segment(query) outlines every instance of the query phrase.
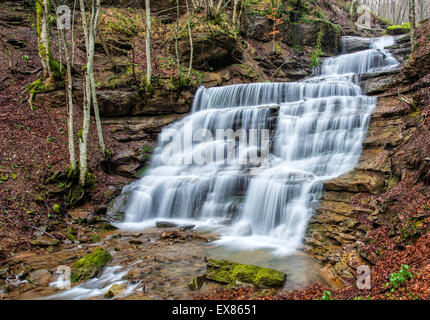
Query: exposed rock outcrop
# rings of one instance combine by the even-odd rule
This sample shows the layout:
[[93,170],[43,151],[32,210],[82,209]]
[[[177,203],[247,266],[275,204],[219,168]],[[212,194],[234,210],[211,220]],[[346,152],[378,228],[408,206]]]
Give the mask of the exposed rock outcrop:
[[340,39],[341,35],[341,31],[340,27],[332,24],[329,24],[323,21],[315,21],[311,23],[286,24],[284,29],[285,37],[282,41],[291,46],[297,45],[300,46],[310,46],[314,47],[317,45],[318,37],[321,37],[321,47],[324,52],[330,54],[336,54],[340,47],[341,43]]
[[241,27],[241,31],[245,36],[255,40],[262,41],[270,41],[269,35],[272,28],[272,24],[266,16],[252,15],[245,15],[242,20]]
[[373,114],[362,154],[356,169],[336,179],[325,183],[325,191],[314,215],[310,220],[305,239],[306,250],[322,262],[325,266],[323,270],[328,281],[335,287],[342,286],[342,281],[355,279],[354,270],[360,265],[368,263],[359,246],[360,242],[371,229],[372,224],[378,223],[378,209],[373,205],[369,205],[368,200],[361,201],[360,199],[372,199],[372,195],[376,195],[392,187],[395,175],[392,165],[391,160],[396,148],[405,143],[416,132],[416,127],[409,124],[411,109],[407,104],[394,98],[379,98],[376,110]]
[[[194,48],[193,61],[193,68],[205,71],[214,71],[230,65],[241,60],[242,54],[235,38],[228,35],[222,35],[212,36],[209,34],[202,34],[194,36],[193,43]],[[178,49],[181,63],[188,65],[190,60],[190,55],[191,49],[189,39],[183,39],[178,42]]]

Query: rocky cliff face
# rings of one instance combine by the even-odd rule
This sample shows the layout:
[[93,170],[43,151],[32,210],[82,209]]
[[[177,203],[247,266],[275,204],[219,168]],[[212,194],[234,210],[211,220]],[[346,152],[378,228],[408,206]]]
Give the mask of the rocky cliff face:
[[326,267],[325,277],[336,286],[342,286],[340,278],[345,277],[350,280],[355,279],[354,271],[357,266],[368,263],[360,254],[359,244],[366,236],[381,213],[378,209],[378,203],[371,201],[378,195],[389,190],[398,180],[393,170],[391,159],[401,145],[408,141],[417,129],[414,120],[411,116],[411,108],[405,103],[399,101],[392,97],[378,99],[377,109],[373,113],[367,137],[364,143],[362,155],[356,168],[347,174],[324,184],[325,191],[314,215],[311,219],[306,235],[306,250],[323,263]]
[[[428,88],[422,88],[424,78],[411,85],[410,78],[414,81],[421,76],[427,77],[428,72],[422,71],[420,60],[425,60],[429,52],[423,50],[413,53],[413,58],[408,61],[404,57],[410,50],[407,38],[403,36],[391,50],[399,60],[405,62],[400,69],[386,73],[370,75],[364,78],[363,87],[369,94],[380,94],[376,110],[374,111],[359,163],[353,171],[332,181],[325,183],[325,191],[307,230],[305,244],[306,251],[313,255],[323,264],[322,275],[334,287],[341,287],[355,282],[357,267],[361,265],[373,265],[388,257],[384,256],[385,252],[393,252],[404,249],[406,245],[412,244],[426,230],[425,222],[429,214],[425,204],[429,198],[428,176],[430,147],[426,137],[429,105]],[[421,221],[417,224],[416,231],[409,230],[410,225],[404,221]],[[422,39],[419,47],[427,47],[428,43]],[[420,30],[426,30],[429,25],[423,25]],[[407,84],[406,88],[400,84]]]

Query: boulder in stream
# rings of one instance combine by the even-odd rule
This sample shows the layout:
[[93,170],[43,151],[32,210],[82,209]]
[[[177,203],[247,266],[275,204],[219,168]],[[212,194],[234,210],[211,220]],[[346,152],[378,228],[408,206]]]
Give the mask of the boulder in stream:
[[250,284],[260,288],[277,287],[281,287],[285,282],[287,275],[283,272],[267,268],[258,267],[258,266],[242,264],[225,260],[213,259],[211,258],[206,260],[206,279],[226,284],[238,285],[243,283]]
[[85,256],[76,262],[73,266],[73,272],[71,278],[72,282],[77,282],[83,280],[87,280],[95,276],[102,267],[111,260],[111,255],[106,249],[102,248],[96,248],[89,254]]
[[157,221],[156,223],[156,227],[159,228],[167,228],[175,227],[179,226],[175,223],[167,221]]

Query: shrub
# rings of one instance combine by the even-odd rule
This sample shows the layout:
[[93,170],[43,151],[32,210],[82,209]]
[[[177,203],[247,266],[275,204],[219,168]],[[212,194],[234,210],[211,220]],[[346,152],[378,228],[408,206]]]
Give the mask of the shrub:
[[388,282],[384,285],[388,287],[391,286],[391,292],[393,292],[397,289],[408,280],[413,278],[413,274],[409,271],[410,267],[407,265],[401,265],[399,272],[395,273],[391,273],[389,278],[389,282]]

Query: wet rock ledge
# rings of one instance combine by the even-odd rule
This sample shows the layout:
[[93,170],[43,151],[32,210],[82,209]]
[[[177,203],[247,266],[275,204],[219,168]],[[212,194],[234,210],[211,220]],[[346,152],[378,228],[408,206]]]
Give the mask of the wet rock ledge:
[[378,99],[377,107],[372,116],[367,136],[363,144],[363,151],[358,164],[355,169],[348,173],[324,184],[325,191],[314,215],[310,220],[305,239],[305,250],[319,260],[324,266],[322,274],[335,288],[344,285],[339,277],[354,280],[354,266],[367,264],[366,258],[360,255],[359,244],[371,227],[379,212],[375,207],[362,205],[359,199],[369,195],[377,195],[393,186],[399,179],[395,174],[390,160],[394,153],[396,148],[406,142],[416,132],[416,121],[410,108],[407,104],[392,97]]

